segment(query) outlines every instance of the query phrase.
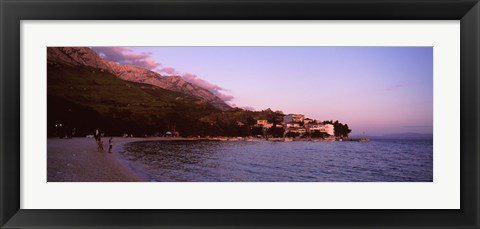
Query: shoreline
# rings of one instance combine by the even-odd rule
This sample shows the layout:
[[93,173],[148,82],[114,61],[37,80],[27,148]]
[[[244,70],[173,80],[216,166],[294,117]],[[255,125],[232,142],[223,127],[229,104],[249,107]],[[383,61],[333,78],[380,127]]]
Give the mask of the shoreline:
[[[122,154],[125,144],[136,142],[149,141],[255,141],[278,142],[306,141],[317,142],[331,142],[336,141],[331,139],[302,139],[280,138],[271,138],[267,139],[246,137],[247,138],[233,137],[220,137],[198,138],[169,137],[147,137],[141,138],[137,137],[114,137],[114,146],[112,152],[118,161],[123,164],[127,167],[140,178],[144,182],[155,182],[156,180],[145,172],[144,166],[140,163],[126,159]],[[351,140],[345,140],[348,141],[353,141]]]
[[124,149],[124,145],[130,143],[134,142],[149,141],[169,141],[174,140],[172,141],[183,140],[188,140],[190,139],[178,138],[152,137],[139,138],[131,137],[123,138],[125,137],[113,137],[113,144],[112,153],[118,162],[124,165],[141,180],[138,182],[149,182],[156,181],[146,173],[144,171],[141,164],[125,159],[121,153]]
[[189,138],[181,137],[125,137],[127,138],[121,137],[114,137],[120,139],[133,139],[130,141],[124,143],[139,141],[265,141],[284,142],[302,141],[325,142],[332,142],[336,141],[343,142],[341,141],[356,142],[362,142],[365,140],[371,140],[367,138],[343,138],[338,139],[330,138],[302,138],[280,137],[271,137],[267,138],[251,137],[187,137]]
[[113,146],[111,154],[108,151],[108,141],[109,137],[102,137],[104,147],[104,151],[97,151],[97,145],[94,138],[77,137],[71,139],[47,138],[47,182],[148,182],[152,180],[142,171],[138,169],[139,165],[135,165],[135,163],[124,159],[120,152],[123,150],[123,146],[128,143],[142,141],[181,140],[189,140],[182,138],[167,138],[161,137],[139,138],[133,138],[113,137]]
[[128,164],[123,162],[119,155],[115,151],[117,143],[120,147],[125,143],[143,140],[138,138],[125,139],[119,138],[114,138],[114,146],[111,153],[108,152],[108,138],[103,138],[104,144],[104,151],[97,151],[97,146],[95,140],[91,138],[83,138],[62,139],[52,138],[47,138],[47,182],[145,182],[146,180],[129,167]]
[[155,180],[146,173],[144,171],[141,164],[125,159],[122,154],[125,144],[143,141],[262,141],[281,142],[300,141],[329,142],[329,140],[315,139],[296,139],[272,138],[268,139],[256,138],[221,137],[199,138],[163,137],[113,137],[113,146],[111,154],[108,151],[108,137],[103,137],[104,145],[104,150],[99,152],[95,140],[92,138],[79,137],[70,139],[47,138],[47,182],[151,182]]

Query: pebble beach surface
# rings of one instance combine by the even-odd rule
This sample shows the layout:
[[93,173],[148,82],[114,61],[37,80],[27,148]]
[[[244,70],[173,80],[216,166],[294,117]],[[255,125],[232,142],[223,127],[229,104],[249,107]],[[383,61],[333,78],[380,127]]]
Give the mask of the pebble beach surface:
[[129,142],[151,140],[156,140],[158,139],[130,138],[113,138],[113,148],[112,153],[108,153],[108,137],[102,139],[104,142],[104,151],[97,151],[97,145],[94,138],[81,138],[65,139],[51,138],[47,139],[47,182],[140,182],[146,180],[131,170],[127,164],[122,162],[119,152],[124,144]]

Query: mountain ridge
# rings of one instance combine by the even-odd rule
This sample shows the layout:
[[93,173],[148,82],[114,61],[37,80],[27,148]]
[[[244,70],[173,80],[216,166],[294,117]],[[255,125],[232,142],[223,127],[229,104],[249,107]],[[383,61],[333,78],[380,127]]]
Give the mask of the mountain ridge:
[[198,134],[205,124],[197,120],[202,117],[222,111],[209,103],[203,103],[197,98],[181,93],[142,83],[126,81],[106,71],[100,71],[96,68],[81,66],[70,66],[62,64],[49,64],[47,68],[47,136],[63,137],[75,129],[77,136],[83,136],[94,133],[95,129],[99,129],[111,135],[120,136],[124,133],[132,133],[136,136],[150,135],[172,131],[173,125],[186,136]]
[[206,89],[192,83],[188,82],[179,76],[163,76],[150,70],[131,65],[124,65],[106,59],[101,56],[90,48],[82,47],[47,47],[47,64],[64,64],[72,66],[85,66],[97,68],[101,70],[106,71],[116,76],[121,79],[132,82],[144,83],[165,89],[183,93],[200,99],[205,103],[209,103],[215,107],[222,110],[228,110],[232,108],[213,93]]

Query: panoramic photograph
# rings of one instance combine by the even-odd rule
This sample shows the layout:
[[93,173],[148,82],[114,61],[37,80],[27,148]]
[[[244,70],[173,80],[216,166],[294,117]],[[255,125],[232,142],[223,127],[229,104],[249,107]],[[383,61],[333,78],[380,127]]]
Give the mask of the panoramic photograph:
[[47,47],[47,182],[433,182],[433,47],[384,47],[276,46],[212,46],[104,47],[92,46],[88,47]]

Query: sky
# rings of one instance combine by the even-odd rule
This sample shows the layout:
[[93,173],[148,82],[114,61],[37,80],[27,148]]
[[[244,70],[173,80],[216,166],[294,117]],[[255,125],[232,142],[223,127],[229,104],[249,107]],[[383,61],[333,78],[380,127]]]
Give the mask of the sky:
[[352,130],[352,135],[379,135],[397,133],[418,133],[431,134],[433,130],[433,47],[289,47],[277,46],[275,47],[93,47],[95,51],[106,58],[124,64],[130,64],[146,68],[164,75],[180,75],[188,81],[208,89],[232,106],[248,109],[259,110],[267,109],[280,110],[287,114],[291,113],[304,114],[310,118],[318,120],[338,120],[343,123],[347,123]]

